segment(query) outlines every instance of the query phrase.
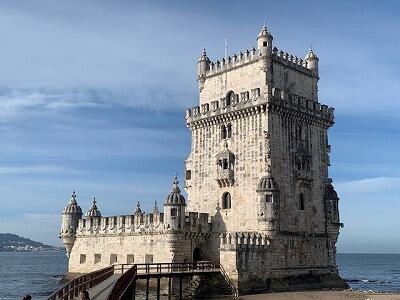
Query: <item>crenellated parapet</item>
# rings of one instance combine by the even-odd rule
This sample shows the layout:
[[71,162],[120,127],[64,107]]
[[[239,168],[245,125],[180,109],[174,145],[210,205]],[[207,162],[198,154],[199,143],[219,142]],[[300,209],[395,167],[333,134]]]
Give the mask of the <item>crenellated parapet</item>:
[[265,111],[267,107],[278,112],[285,113],[294,113],[295,116],[307,119],[316,122],[321,122],[327,126],[332,126],[334,122],[334,108],[320,103],[310,99],[293,94],[288,94],[278,88],[272,87],[272,97],[268,98],[260,96],[260,89],[254,89],[250,91],[242,91],[231,96],[234,100],[227,103],[227,97],[198,106],[186,109],[186,123],[188,127],[199,127],[222,123],[229,120],[236,119],[243,116],[255,114]]
[[[244,115],[250,115],[259,113],[265,106],[266,101],[267,103],[266,97],[262,96],[260,92],[260,88],[255,88],[248,91],[240,91],[237,93],[233,91],[228,92],[227,96],[215,101],[186,109],[186,123],[188,127],[197,126],[202,124],[206,125],[224,122],[230,119],[235,119]],[[207,122],[202,122],[207,119]]]
[[308,61],[297,57],[282,50],[279,50],[275,47],[272,52],[272,58],[274,62],[281,64],[287,67],[295,70],[310,76],[312,76],[312,71],[308,66]]
[[296,117],[303,118],[312,122],[318,122],[323,124],[329,127],[334,124],[334,108],[306,98],[293,94],[287,95],[277,88],[273,88],[272,91],[273,93],[271,98],[268,102],[268,108],[275,111],[279,113],[290,113]]
[[[116,235],[153,234],[162,234],[170,231],[167,225],[164,221],[164,213],[155,214],[151,213],[136,213],[132,215],[127,215],[103,217],[86,217],[79,220],[78,227],[76,231],[76,236],[107,235]],[[194,232],[202,232],[206,233],[210,231],[209,214],[193,212],[188,212],[185,216],[185,226],[178,232],[183,232],[187,233]]]
[[258,50],[253,47],[252,49],[248,49],[243,52],[240,52],[232,56],[228,56],[227,59],[223,58],[214,62],[210,62],[208,70],[206,70],[205,77],[207,78],[219,75],[222,73],[251,64],[258,61],[263,58],[262,53]]
[[224,233],[219,236],[220,240],[220,251],[238,251],[242,250],[251,251],[263,252],[265,251],[272,250],[272,246],[273,239],[271,236],[257,232],[228,232]]

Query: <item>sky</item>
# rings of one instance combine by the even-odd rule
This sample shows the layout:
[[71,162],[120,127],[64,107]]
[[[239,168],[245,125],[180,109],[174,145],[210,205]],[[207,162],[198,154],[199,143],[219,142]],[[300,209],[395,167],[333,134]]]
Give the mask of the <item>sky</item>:
[[228,55],[254,47],[262,23],[266,21],[276,47],[303,58],[311,44],[320,59],[319,100],[336,108],[336,125],[329,131],[332,148],[330,174],[340,198],[341,221],[346,225],[339,235],[338,252],[400,253],[400,219],[398,215],[400,208],[400,117],[400,55],[400,1],[350,1],[207,1],[25,1],[0,1],[0,191],[0,232],[12,232],[54,245],[61,245],[58,236],[62,209],[68,203],[72,191],[76,190],[78,202],[86,212],[94,195],[103,215],[127,214],[133,211],[138,200],[148,212],[156,199],[161,204],[169,191],[175,171],[182,178],[184,160],[190,151],[190,134],[184,123],[184,109],[197,104],[196,62],[204,46],[213,61],[224,56],[224,40],[228,38]]

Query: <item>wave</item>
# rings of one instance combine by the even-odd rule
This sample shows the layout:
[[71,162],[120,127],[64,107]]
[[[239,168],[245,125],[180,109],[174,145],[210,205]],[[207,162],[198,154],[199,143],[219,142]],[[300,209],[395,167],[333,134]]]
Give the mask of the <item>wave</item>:
[[365,279],[344,279],[346,282],[351,283],[361,282],[364,283],[388,283],[390,282],[386,282],[381,280]]

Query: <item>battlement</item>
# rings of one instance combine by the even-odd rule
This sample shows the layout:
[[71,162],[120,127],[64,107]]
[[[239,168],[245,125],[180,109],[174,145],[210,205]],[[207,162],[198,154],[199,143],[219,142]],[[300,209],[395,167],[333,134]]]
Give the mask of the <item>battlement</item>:
[[[253,47],[251,50],[247,49],[243,52],[240,52],[232,56],[228,56],[227,59],[223,58],[214,62],[210,62],[205,74],[205,78],[212,77],[231,70],[250,64],[257,62],[265,57],[263,55],[260,50],[257,50]],[[275,47],[272,51],[271,55],[274,62],[282,64],[289,68],[296,70],[310,76],[312,75],[312,71],[308,67],[308,62],[305,60],[282,50],[279,50]]]
[[189,127],[191,123],[210,119],[214,119],[224,114],[232,114],[237,116],[239,111],[243,112],[243,114],[251,114],[264,111],[267,103],[275,104],[301,113],[306,114],[310,117],[314,117],[328,121],[330,123],[334,123],[334,108],[320,103],[310,99],[293,94],[288,94],[278,88],[272,87],[272,95],[269,99],[265,98],[260,95],[260,89],[253,89],[250,91],[244,91],[234,95],[233,100],[228,106],[227,103],[227,99],[223,98],[214,101],[190,108],[186,109],[186,122]]
[[305,74],[310,76],[312,75],[312,71],[308,68],[308,62],[298,57],[283,51],[284,50],[279,50],[275,47],[272,52],[272,60],[276,62],[284,65],[289,68],[294,69]]
[[269,102],[286,108],[300,112],[328,121],[332,124],[334,121],[334,108],[314,101],[310,99],[293,94],[287,94],[277,88],[272,88],[272,96]]
[[243,52],[240,52],[232,56],[228,56],[227,59],[223,58],[214,62],[210,62],[209,67],[205,74],[206,78],[217,75],[224,72],[249,64],[253,63],[260,60],[262,58],[262,54],[257,50],[253,47],[251,50],[247,49]]
[[260,250],[266,250],[270,248],[273,238],[267,235],[257,232],[228,232],[220,234],[220,250],[226,250],[231,251],[242,248],[252,248]]
[[[133,215],[127,215],[103,217],[86,217],[79,220],[78,227],[76,231],[77,236],[98,235],[108,235],[131,234],[153,234],[162,233],[168,231],[168,228],[164,222],[164,213],[136,213]],[[202,232],[209,232],[209,215],[205,213],[189,212],[185,214],[185,228],[181,231],[188,232],[196,232],[200,230]]]

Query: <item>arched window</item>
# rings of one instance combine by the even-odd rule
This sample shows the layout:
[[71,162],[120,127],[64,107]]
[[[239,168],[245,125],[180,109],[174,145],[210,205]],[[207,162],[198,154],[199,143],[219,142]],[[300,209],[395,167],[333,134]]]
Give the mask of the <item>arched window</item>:
[[225,125],[222,125],[221,128],[221,139],[223,139],[223,140],[227,138],[227,131]]
[[272,195],[266,194],[265,197],[265,201],[268,203],[273,203],[273,199]]
[[304,195],[301,193],[299,196],[298,209],[301,210],[305,210],[305,202]]
[[297,132],[296,136],[297,134],[297,139],[302,139],[303,135],[303,131],[301,125],[297,126]]
[[230,123],[229,124],[228,123],[226,127],[227,133],[227,138],[231,138],[232,134],[232,127]]
[[171,208],[171,217],[176,217],[177,215],[177,209],[175,208]]
[[232,103],[232,101],[235,95],[233,91],[229,91],[226,96],[225,100],[226,106],[230,106]]
[[228,161],[227,159],[223,159],[222,162],[222,166],[223,170],[227,170],[229,166]]
[[222,208],[225,209],[230,209],[231,207],[231,197],[230,193],[227,192],[223,194],[222,199]]

